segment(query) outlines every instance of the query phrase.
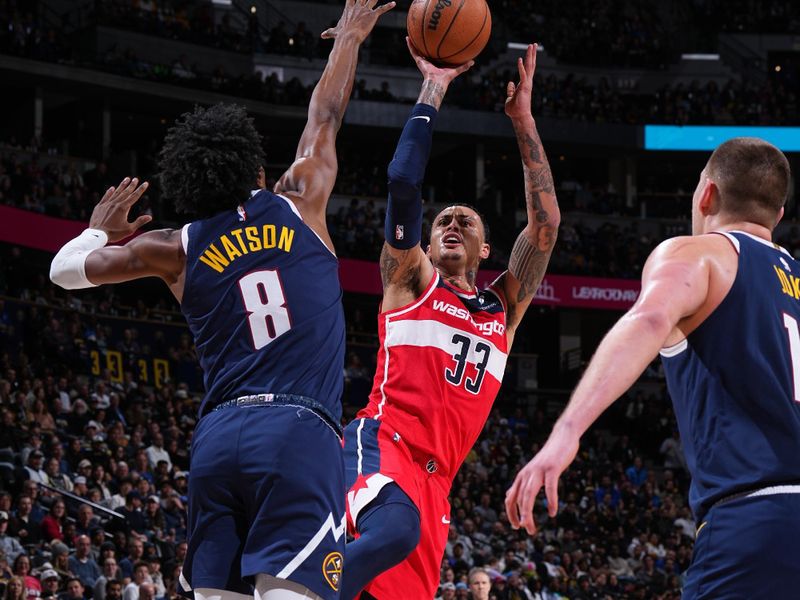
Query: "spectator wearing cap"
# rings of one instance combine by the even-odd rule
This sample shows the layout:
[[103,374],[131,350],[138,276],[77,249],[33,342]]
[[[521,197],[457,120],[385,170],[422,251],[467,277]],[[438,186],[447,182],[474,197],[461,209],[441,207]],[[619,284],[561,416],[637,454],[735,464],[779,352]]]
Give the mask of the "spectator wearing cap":
[[92,596],[93,600],[106,600],[107,583],[111,581],[119,580],[121,574],[116,560],[113,556],[109,556],[102,559],[102,574],[97,579],[94,587]]
[[139,533],[143,533],[146,528],[145,519],[142,510],[142,497],[138,490],[131,490],[126,496],[126,502],[124,507],[117,510],[126,518],[128,527],[132,531]]
[[58,595],[58,600],[85,600],[85,589],[79,578],[75,577],[67,579],[66,586],[66,591]]
[[118,492],[112,496],[107,503],[108,508],[112,510],[117,510],[125,506],[127,502],[127,495],[133,490],[133,481],[128,477],[120,480],[118,486]]
[[75,554],[69,560],[69,567],[71,572],[78,577],[85,588],[93,588],[97,580],[103,573],[91,555],[91,539],[86,535],[79,535],[76,540],[75,545]]
[[87,458],[82,458],[78,463],[76,475],[83,476],[87,481],[91,477],[92,469],[92,462]]
[[152,444],[146,448],[146,453],[149,465],[151,469],[155,468],[160,460],[166,461],[168,465],[168,470],[172,470],[172,462],[168,452],[164,447],[164,442],[163,435],[159,432],[155,432],[152,437]]
[[440,586],[441,593],[436,598],[436,600],[454,600],[456,596],[456,587],[454,583],[450,582],[446,582]]
[[489,575],[484,569],[475,567],[469,573],[468,578],[471,595],[472,600],[489,600],[489,595],[491,588],[491,583]]
[[42,468],[44,457],[43,451],[35,449],[29,454],[25,468],[29,480],[39,483],[49,484],[49,481],[46,473]]
[[60,460],[56,457],[52,457],[47,460],[45,470],[50,485],[60,490],[68,492],[72,492],[74,488],[73,484],[69,477],[61,471]]
[[9,533],[14,536],[20,539],[21,543],[26,544],[38,544],[42,539],[41,527],[31,519],[32,503],[31,498],[24,494],[19,496],[17,503],[17,515],[9,522]]
[[144,516],[146,530],[155,534],[157,538],[161,538],[166,532],[166,522],[163,510],[161,509],[160,498],[156,495],[149,496],[145,505]]
[[87,479],[84,475],[79,475],[74,478],[74,482],[73,493],[78,496],[85,499],[88,495],[88,490]]
[[459,582],[455,584],[456,592],[456,598],[460,600],[467,600],[469,597],[469,588],[467,584],[463,582]]
[[144,543],[138,536],[132,535],[128,540],[128,555],[119,562],[119,567],[123,577],[129,579],[133,577],[135,565],[142,560],[144,553]]
[[4,511],[0,511],[0,550],[2,550],[9,561],[15,561],[18,556],[24,554],[24,549],[17,538],[8,534],[9,518],[8,512]]
[[41,594],[42,588],[39,580],[31,575],[31,565],[29,557],[25,554],[20,554],[14,559],[13,566],[13,571],[15,575],[21,577],[24,581],[28,600],[36,600]]
[[31,454],[35,451],[43,452],[43,447],[41,437],[38,433],[31,433],[25,445],[21,451],[21,459],[26,465],[28,462]]
[[49,542],[53,540],[63,541],[64,537],[64,526],[66,522],[66,506],[62,499],[56,499],[51,507],[50,512],[42,519],[41,526],[43,539]]
[[58,595],[61,579],[58,573],[52,568],[47,568],[41,572],[40,577],[43,595],[47,593],[54,597]]

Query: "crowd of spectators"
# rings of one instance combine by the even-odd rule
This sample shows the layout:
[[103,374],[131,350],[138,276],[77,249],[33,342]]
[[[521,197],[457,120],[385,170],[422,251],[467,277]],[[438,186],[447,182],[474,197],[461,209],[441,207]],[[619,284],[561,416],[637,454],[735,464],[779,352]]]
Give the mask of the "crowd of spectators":
[[[42,289],[23,293],[19,287],[41,285],[45,276],[4,257],[1,294],[24,299],[0,301],[0,583],[12,594],[20,584],[28,597],[154,599],[175,597],[176,578],[185,552],[187,467],[199,395],[177,377],[159,389],[140,381],[128,361],[120,381],[105,370],[91,376],[88,366],[66,360],[80,353],[73,344],[92,344],[96,348],[135,352],[141,321],[125,323],[125,335],[104,337],[92,319],[92,294],[80,305]],[[510,528],[502,507],[505,490],[516,472],[545,441],[557,409],[541,399],[531,413],[519,408],[530,399],[511,390],[502,398],[453,484],[451,527],[442,567],[441,598],[468,598],[470,581],[488,579],[491,599],[677,598],[691,554],[695,526],[687,507],[687,477],[670,407],[663,388],[663,375],[655,365],[644,377],[638,390],[621,400],[585,439],[575,464],[564,477],[559,516],[548,520],[543,503],[534,509],[542,532],[534,539]],[[345,374],[358,391],[349,396],[348,415],[364,403],[373,362],[367,363],[351,352]],[[16,302],[22,314],[9,315],[8,302]]]
[[[538,116],[602,123],[627,123],[789,125],[799,122],[796,82],[786,78],[770,80],[763,84],[732,80],[721,86],[714,81],[667,85],[654,93],[643,93],[633,89],[621,89],[606,77],[594,82],[572,74],[561,77],[541,71],[535,83],[534,112]],[[221,64],[210,70],[200,68],[183,54],[162,62],[142,59],[132,48],[113,46],[98,56],[74,57],[75,49],[52,28],[42,27],[33,13],[10,9],[12,0],[2,0],[0,14],[8,17],[10,27],[0,32],[0,51],[44,60],[74,62],[131,77],[186,86],[277,104],[307,106],[313,87],[293,77],[283,81],[275,74],[232,75]],[[224,48],[232,45],[242,51],[253,51],[235,32],[224,17],[217,26],[204,3],[133,3],[121,0],[100,5],[102,18],[139,27],[154,35],[175,36],[177,31],[191,31],[191,40],[202,44],[204,39]],[[580,2],[565,8],[553,0],[537,4],[538,13],[523,10],[527,3],[507,0],[503,7],[516,23],[551,18],[569,23],[575,35],[587,35],[596,40],[607,40],[589,24],[575,28],[573,17],[563,11],[578,10],[582,16],[602,28],[612,22],[621,27],[629,21],[610,19],[620,9],[645,31],[631,32],[631,37],[652,43],[655,38],[644,24],[660,27],[652,2]],[[468,109],[502,112],[507,81],[517,78],[512,69],[481,69],[455,81],[447,102]],[[266,51],[311,57],[327,53],[328,46],[316,48],[314,39],[301,21],[290,34],[284,21],[277,22],[264,44]],[[354,98],[391,102],[414,102],[392,92],[387,81],[370,90],[362,79],[355,84]],[[553,39],[574,46],[591,57],[606,57],[608,53],[597,52],[592,44],[556,34]],[[611,61],[621,66],[637,54],[629,49]],[[553,30],[540,24],[534,30],[551,35]],[[559,46],[548,45],[548,53]],[[147,17],[134,18],[145,11]],[[403,49],[403,60],[409,64]]]

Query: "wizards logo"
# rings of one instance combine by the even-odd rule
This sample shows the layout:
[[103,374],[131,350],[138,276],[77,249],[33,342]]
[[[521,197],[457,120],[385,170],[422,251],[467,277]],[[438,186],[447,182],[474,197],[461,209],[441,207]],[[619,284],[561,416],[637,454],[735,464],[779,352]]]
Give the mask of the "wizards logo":
[[343,555],[339,552],[331,552],[324,558],[322,570],[325,579],[334,591],[339,591],[339,586],[342,572],[343,562]]

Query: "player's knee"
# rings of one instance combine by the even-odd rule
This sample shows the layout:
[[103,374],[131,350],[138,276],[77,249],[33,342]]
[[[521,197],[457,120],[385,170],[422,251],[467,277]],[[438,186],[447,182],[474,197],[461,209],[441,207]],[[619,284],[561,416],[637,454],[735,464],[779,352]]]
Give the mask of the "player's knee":
[[386,537],[385,546],[388,552],[391,547],[391,552],[399,562],[405,559],[417,546],[420,540],[421,532],[419,514],[410,506],[403,504],[391,504],[386,507],[387,511],[391,513],[386,521],[391,524],[385,533]]

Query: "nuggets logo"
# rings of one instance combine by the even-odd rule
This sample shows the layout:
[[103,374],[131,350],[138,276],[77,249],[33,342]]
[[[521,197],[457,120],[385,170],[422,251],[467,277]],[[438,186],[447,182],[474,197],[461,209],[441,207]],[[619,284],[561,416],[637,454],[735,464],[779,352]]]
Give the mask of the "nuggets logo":
[[332,552],[326,556],[323,562],[323,574],[327,583],[331,586],[334,591],[338,592],[341,577],[343,562],[343,555],[339,552]]

